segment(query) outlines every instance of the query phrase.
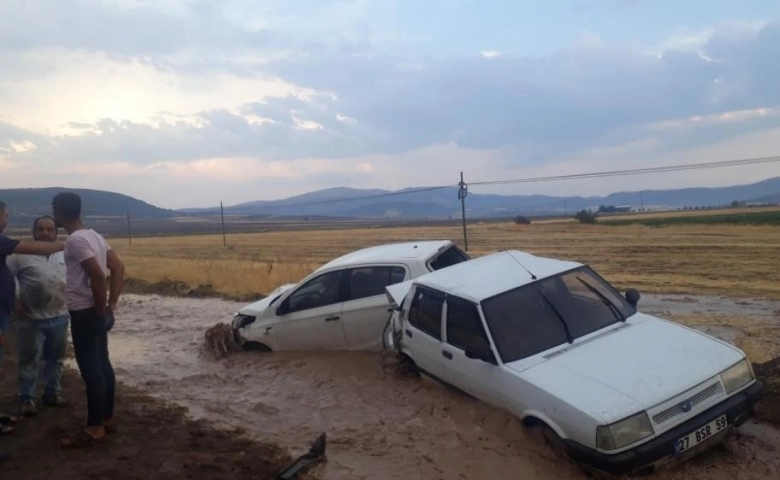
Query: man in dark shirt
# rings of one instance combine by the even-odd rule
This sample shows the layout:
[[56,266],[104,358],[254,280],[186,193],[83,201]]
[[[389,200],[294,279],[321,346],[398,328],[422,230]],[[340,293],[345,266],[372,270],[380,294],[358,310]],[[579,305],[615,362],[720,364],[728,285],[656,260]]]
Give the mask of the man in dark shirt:
[[[1,361],[6,334],[10,326],[10,319],[16,300],[15,281],[6,264],[6,258],[13,253],[22,254],[49,255],[64,250],[64,242],[21,241],[8,238],[2,233],[8,223],[8,207],[0,200],[0,359]],[[9,424],[14,420],[12,416],[0,412],[0,435],[10,433],[12,429]],[[8,455],[0,452],[0,461],[7,459]]]

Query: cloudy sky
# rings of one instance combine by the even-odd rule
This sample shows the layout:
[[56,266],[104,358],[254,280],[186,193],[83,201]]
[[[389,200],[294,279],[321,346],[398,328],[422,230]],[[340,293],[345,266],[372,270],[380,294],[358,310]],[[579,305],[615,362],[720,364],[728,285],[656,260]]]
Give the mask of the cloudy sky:
[[[459,171],[474,181],[780,155],[780,7],[775,0],[736,1],[726,0],[559,0],[555,1],[481,0],[0,0],[0,188],[40,186],[86,187],[119,191],[165,207],[201,206],[284,197],[326,187],[396,188],[457,183]],[[499,193],[601,194],[619,190],[746,183],[780,174],[780,164],[668,174],[500,187]]]

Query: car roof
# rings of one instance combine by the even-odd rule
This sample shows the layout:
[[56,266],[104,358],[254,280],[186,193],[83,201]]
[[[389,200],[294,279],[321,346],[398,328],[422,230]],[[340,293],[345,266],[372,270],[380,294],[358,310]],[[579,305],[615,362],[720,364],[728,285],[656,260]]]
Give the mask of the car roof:
[[426,259],[433,256],[440,250],[454,244],[449,240],[431,240],[427,241],[405,242],[377,245],[354,251],[341,256],[325,264],[315,271],[318,271],[358,264],[415,260],[420,259]]
[[540,280],[582,266],[584,264],[537,256],[516,250],[511,250],[490,254],[464,262],[418,277],[413,283],[444,292],[477,303],[500,293],[534,282],[528,270]]

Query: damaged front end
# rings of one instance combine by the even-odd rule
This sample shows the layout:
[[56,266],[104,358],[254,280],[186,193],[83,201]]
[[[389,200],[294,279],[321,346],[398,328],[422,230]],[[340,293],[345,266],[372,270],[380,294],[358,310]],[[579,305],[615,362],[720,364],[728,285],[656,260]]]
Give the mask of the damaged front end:
[[231,326],[235,340],[239,345],[243,346],[247,341],[241,334],[241,330],[248,326],[256,321],[256,316],[238,313],[236,313],[231,323]]

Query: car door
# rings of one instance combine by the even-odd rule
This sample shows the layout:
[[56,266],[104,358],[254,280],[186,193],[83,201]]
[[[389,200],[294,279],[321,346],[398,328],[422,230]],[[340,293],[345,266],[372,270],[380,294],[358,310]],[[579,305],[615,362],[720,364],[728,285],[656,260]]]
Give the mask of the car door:
[[495,363],[495,357],[489,361],[466,357],[466,351],[493,351],[476,304],[458,297],[447,295],[445,311],[445,333],[441,348],[443,360],[442,377],[444,381],[473,396],[492,405],[501,407],[503,400],[500,390],[502,386],[501,375],[503,370]]
[[294,290],[281,304],[276,324],[272,327],[275,335],[278,350],[321,350],[346,348],[346,343],[341,316],[343,301],[342,281],[343,269],[321,274],[311,279]]
[[442,362],[441,345],[441,336],[443,312],[445,295],[441,292],[421,286],[417,286],[407,310],[403,314],[405,318],[402,341],[407,350],[419,369],[436,378],[441,379]]
[[369,265],[347,269],[343,280],[345,291],[345,300],[342,307],[342,321],[346,340],[347,348],[354,350],[382,350],[382,333],[390,317],[390,305],[386,294],[385,287],[402,282],[408,277],[407,269],[401,265]]

